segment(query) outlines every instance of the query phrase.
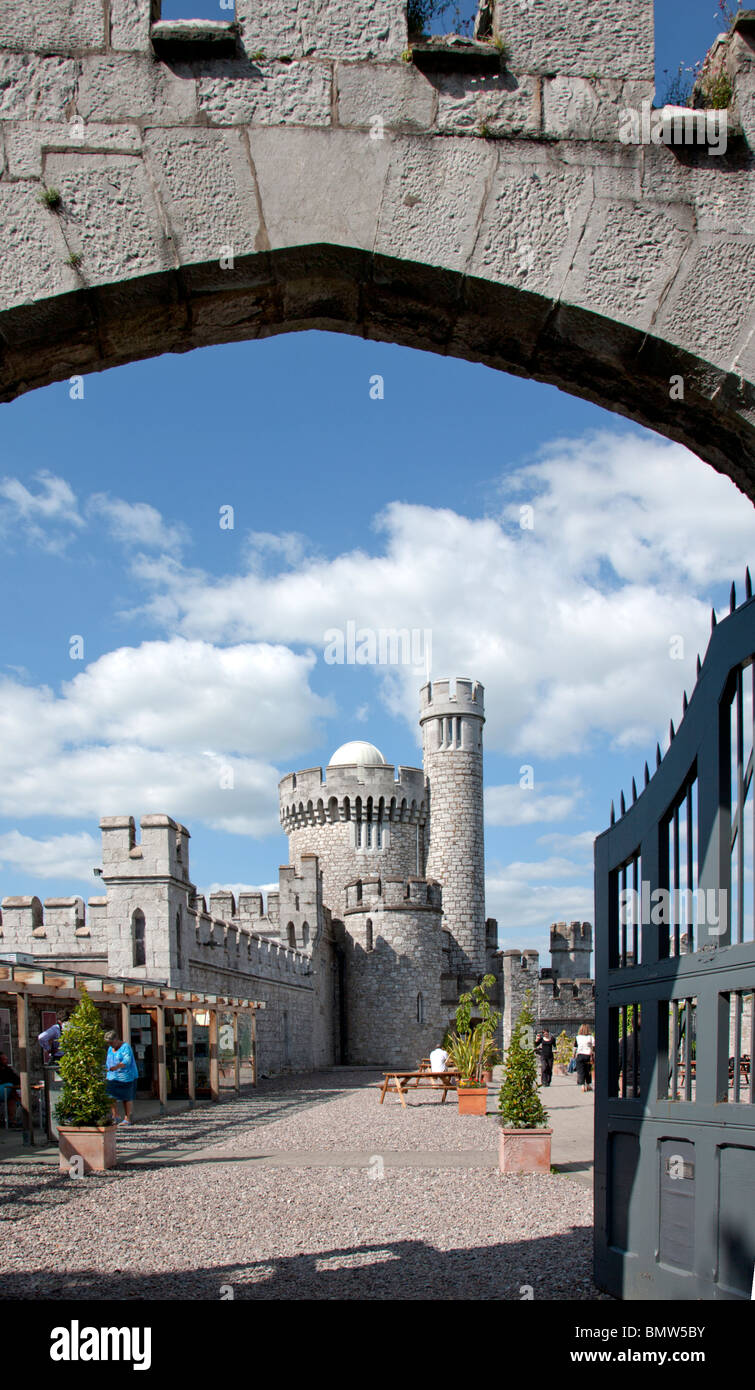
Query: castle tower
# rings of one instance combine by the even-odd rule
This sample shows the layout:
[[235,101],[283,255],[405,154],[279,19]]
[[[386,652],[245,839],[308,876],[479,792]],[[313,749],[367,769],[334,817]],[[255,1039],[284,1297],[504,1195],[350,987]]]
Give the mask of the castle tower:
[[337,919],[343,919],[346,906],[346,884],[360,877],[423,875],[424,871],[425,779],[421,769],[399,767],[398,774],[373,744],[358,741],[345,744],[333,754],[324,774],[320,767],[290,774],[279,783],[280,822],[289,839],[289,862],[299,875],[306,855],[316,855],[322,877],[322,901]]
[[448,679],[432,681],[421,689],[420,721],[423,737],[423,756],[429,811],[425,873],[442,884],[444,923],[455,945],[451,967],[462,977],[482,976],[486,966],[482,765],[482,728],[484,721],[484,693],[482,685],[467,678],[456,678],[454,691]]
[[555,980],[567,980],[589,979],[591,974],[592,934],[591,923],[574,921],[568,924],[564,922],[552,924],[550,930],[550,948],[552,967],[552,975]]
[[140,818],[141,841],[137,843],[134,819],[130,817],[105,817],[100,822],[102,837],[102,880],[107,889],[108,967],[113,975],[165,981],[169,985],[180,986],[189,983],[188,948],[188,906],[196,890],[189,878],[189,830],[166,815],[149,815]]
[[440,885],[418,877],[367,878],[346,885],[345,929],[347,1062],[353,1065],[369,1064],[413,1068],[439,1044],[448,1025],[448,1012],[441,1007],[441,977],[443,966],[442,898]]

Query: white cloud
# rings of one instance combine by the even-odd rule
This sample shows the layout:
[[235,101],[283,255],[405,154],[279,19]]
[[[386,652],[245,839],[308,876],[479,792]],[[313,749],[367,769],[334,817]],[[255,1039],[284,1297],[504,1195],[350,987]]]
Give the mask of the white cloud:
[[593,921],[594,905],[593,887],[588,875],[579,882],[579,876],[572,866],[562,872],[553,860],[542,864],[492,866],[486,878],[486,914],[498,920],[499,936],[505,949],[530,945],[533,932],[537,934],[535,949],[547,950],[549,927],[552,922],[578,920]]
[[168,525],[159,511],[150,504],[143,502],[130,502],[101,493],[91,495],[87,504],[87,514],[96,521],[101,518],[105,523],[114,539],[123,544],[138,548],[168,552],[178,552],[189,541],[189,531],[181,524]]
[[84,525],[74,491],[65,480],[44,470],[35,475],[34,480],[40,486],[35,493],[17,478],[7,477],[0,480],[0,526],[7,540],[17,539],[33,543],[42,549],[60,554]]
[[83,880],[89,885],[92,893],[96,892],[96,882],[92,873],[93,867],[100,864],[101,849],[100,840],[85,832],[59,835],[40,839],[24,835],[16,830],[0,835],[0,868],[43,879],[74,879]]
[[318,720],[332,712],[330,702],[310,691],[308,680],[314,658],[267,644],[246,644],[220,650],[207,643],[177,639],[110,651],[66,684],[58,696],[47,687],[32,687],[7,678],[0,681],[0,814],[17,817],[44,814],[70,817],[167,812],[180,820],[195,819],[233,832],[264,834],[277,830],[277,769],[270,760],[280,754],[284,759],[318,739]]
[[517,783],[485,788],[485,819],[489,826],[513,826],[565,820],[577,811],[582,794],[579,787],[574,787],[570,790],[550,792],[548,784],[543,784],[541,788],[523,788]]
[[589,862],[592,866],[595,837],[602,832],[587,830],[573,834],[567,834],[556,832],[550,832],[537,838],[537,844],[547,846],[554,852],[572,855],[581,862]]
[[[619,748],[651,746],[694,682],[695,653],[707,645],[710,600],[705,587],[742,572],[755,549],[755,512],[733,485],[680,447],[646,434],[602,434],[552,445],[539,459],[508,475],[500,486],[505,497],[501,514],[479,519],[432,507],[392,503],[378,519],[379,554],[352,551],[329,559],[302,555],[295,568],[264,576],[258,568],[217,580],[164,559],[141,571],[151,617],[188,637],[237,642],[247,640],[303,643],[322,653],[325,632],[353,620],[361,628],[431,630],[434,674],[472,674],[489,687],[485,746],[540,758],[586,752],[604,738]],[[375,667],[384,704],[416,726],[418,676],[406,667]],[[534,507],[534,530],[519,528],[520,503]],[[683,660],[672,659],[672,639],[683,638]],[[281,553],[292,553],[284,536]]]

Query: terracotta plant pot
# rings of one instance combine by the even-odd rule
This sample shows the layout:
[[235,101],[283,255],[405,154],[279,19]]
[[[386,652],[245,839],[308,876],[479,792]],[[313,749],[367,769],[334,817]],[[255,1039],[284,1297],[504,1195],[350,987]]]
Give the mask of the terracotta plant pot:
[[508,1174],[537,1173],[550,1174],[552,1128],[524,1129],[501,1128],[499,1135],[499,1171]]
[[487,1083],[492,1083],[493,1079],[493,1069],[488,1069],[483,1072],[483,1081]]
[[487,1115],[487,1086],[464,1087],[460,1085],[457,1089],[458,1103],[458,1114]]
[[60,1171],[70,1172],[71,1158],[80,1157],[83,1162],[83,1173],[101,1172],[116,1165],[116,1129],[115,1125],[103,1126],[79,1127],[58,1125],[60,1160]]

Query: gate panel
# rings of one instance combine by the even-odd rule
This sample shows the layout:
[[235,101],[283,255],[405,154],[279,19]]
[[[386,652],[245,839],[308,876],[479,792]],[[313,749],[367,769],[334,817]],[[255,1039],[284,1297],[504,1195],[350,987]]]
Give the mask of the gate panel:
[[727,618],[716,625],[691,698],[667,752],[631,806],[595,841],[597,1067],[596,1072],[595,1283],[615,1296],[630,1299],[750,1299],[755,1263],[755,1101],[751,1063],[755,1052],[755,760],[755,608],[747,575],[747,601]]

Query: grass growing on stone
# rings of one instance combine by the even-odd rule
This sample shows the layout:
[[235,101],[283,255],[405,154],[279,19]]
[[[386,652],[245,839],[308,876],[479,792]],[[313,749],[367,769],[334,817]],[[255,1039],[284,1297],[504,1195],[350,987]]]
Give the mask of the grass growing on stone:
[[56,211],[61,207],[62,199],[60,192],[56,188],[50,187],[42,190],[38,196],[41,203],[52,211]]

